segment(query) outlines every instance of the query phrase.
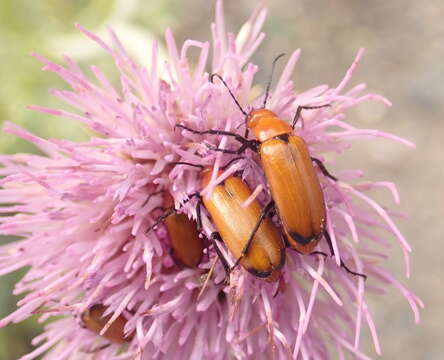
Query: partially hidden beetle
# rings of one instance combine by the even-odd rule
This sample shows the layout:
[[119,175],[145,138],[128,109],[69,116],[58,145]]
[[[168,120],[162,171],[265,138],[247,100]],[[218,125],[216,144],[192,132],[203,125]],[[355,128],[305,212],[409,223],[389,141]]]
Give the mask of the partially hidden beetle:
[[197,223],[189,218],[186,214],[180,213],[178,211],[174,206],[174,200],[170,193],[166,191],[160,191],[150,195],[150,197],[159,193],[164,193],[163,202],[163,206],[158,207],[164,211],[164,214],[157,219],[145,232],[147,233],[156,227],[159,223],[164,222],[169,236],[171,248],[171,254],[177,265],[192,268],[197,267],[201,261],[204,249],[204,240],[199,236],[200,230]]
[[[330,174],[319,159],[311,157],[306,143],[301,137],[293,134],[295,126],[303,109],[319,109],[330,105],[310,106],[298,106],[292,125],[281,119],[273,112],[267,109],[266,106],[272,75],[268,84],[262,108],[253,110],[249,113],[245,112],[224,80],[219,74],[212,74],[211,81],[215,77],[219,78],[227,89],[234,101],[246,118],[246,130],[244,136],[231,132],[219,130],[210,130],[198,131],[182,125],[176,126],[197,134],[203,134],[222,135],[234,137],[241,145],[237,150],[221,149],[208,145],[211,149],[231,154],[241,154],[247,149],[251,149],[259,154],[262,167],[271,192],[272,201],[276,207],[288,244],[302,254],[311,254],[324,234],[331,252],[333,255],[333,249],[329,233],[325,230],[326,220],[326,206],[319,179],[313,164],[315,162],[323,174],[336,182],[337,178]],[[341,261],[341,266],[351,273],[366,278],[366,276],[352,271]],[[253,132],[256,139],[251,140],[247,138],[249,129]],[[272,70],[277,61],[283,54],[274,59]]]
[[[187,267],[194,268],[198,266],[202,259],[204,248],[204,240],[199,235],[196,222],[188,218],[186,214],[174,212],[164,219],[171,244],[173,258],[181,264]],[[163,203],[163,207],[169,210],[174,209],[174,201],[171,195],[167,192],[164,197]]]
[[[96,304],[91,307],[81,314],[81,319],[84,327],[89,330],[97,334],[99,334],[104,327],[113,315],[111,314],[104,316],[103,315],[107,309],[107,307],[100,304]],[[127,322],[127,320],[121,313],[102,336],[107,339],[114,343],[121,344],[130,341],[135,334],[131,334],[125,337],[124,328]]]

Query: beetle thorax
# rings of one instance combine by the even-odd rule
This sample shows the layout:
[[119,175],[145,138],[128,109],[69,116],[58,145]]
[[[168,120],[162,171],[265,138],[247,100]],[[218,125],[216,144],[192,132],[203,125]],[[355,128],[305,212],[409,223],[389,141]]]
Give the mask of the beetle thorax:
[[247,125],[253,132],[256,138],[261,142],[262,142],[280,135],[292,133],[292,129],[290,125],[286,122],[278,118],[276,114],[270,110],[264,109],[258,109],[250,112],[247,119]]

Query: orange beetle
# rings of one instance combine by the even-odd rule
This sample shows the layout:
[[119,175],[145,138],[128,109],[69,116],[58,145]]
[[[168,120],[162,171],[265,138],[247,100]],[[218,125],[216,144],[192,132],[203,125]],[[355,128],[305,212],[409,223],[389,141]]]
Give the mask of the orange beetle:
[[247,118],[247,125],[253,132],[259,142],[258,151],[263,169],[285,233],[290,246],[304,254],[311,253],[324,233],[326,217],[326,210],[323,192],[305,141],[300,137],[292,134],[294,130],[288,123],[278,118],[272,111],[265,109],[259,109],[251,111]]
[[[199,235],[197,225],[193,220],[189,219],[187,215],[182,213],[178,213],[174,211],[164,219],[170,239],[172,251],[172,255],[177,262],[187,267],[193,268],[198,266],[202,258],[204,247],[204,241]],[[174,201],[170,193],[166,193],[163,202],[163,207],[169,211],[174,210]]]
[[[202,202],[209,213],[223,241],[237,260],[235,266],[239,263],[248,271],[257,277],[270,281],[275,281],[279,279],[285,260],[285,245],[278,231],[270,219],[266,218],[267,210],[262,208],[256,199],[243,209],[242,204],[249,198],[252,192],[243,180],[235,176],[231,176],[216,186],[208,198],[203,197]],[[212,175],[212,169],[204,169],[201,174],[201,181],[202,187],[206,187]]]
[[[112,314],[107,315],[103,316],[107,308],[105,305],[97,304],[82,313],[81,317],[84,327],[89,330],[97,334],[99,334],[103,328],[105,326],[112,316]],[[127,320],[123,315],[119,315],[115,321],[111,325],[108,329],[102,336],[112,342],[120,344],[131,340],[134,334],[129,335],[125,337],[124,328],[127,322]]]

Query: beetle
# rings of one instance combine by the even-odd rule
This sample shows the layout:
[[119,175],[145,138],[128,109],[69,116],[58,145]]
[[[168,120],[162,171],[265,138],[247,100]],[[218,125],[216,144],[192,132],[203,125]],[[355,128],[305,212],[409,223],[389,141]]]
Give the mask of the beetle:
[[[254,200],[247,206],[243,208],[242,204],[251,196],[252,192],[246,183],[240,178],[234,175],[229,177],[215,187],[209,197],[203,197],[202,202],[205,208],[211,216],[217,230],[226,246],[237,260],[233,268],[240,264],[248,271],[255,276],[271,282],[280,279],[281,269],[285,262],[285,245],[277,229],[268,217],[270,207],[262,209],[258,201]],[[207,168],[201,172],[201,187],[206,187],[211,179],[212,169]]]
[[[271,194],[272,199],[269,204],[275,206],[281,222],[288,244],[294,249],[303,254],[311,254],[324,235],[333,256],[333,249],[330,237],[325,228],[326,222],[326,205],[319,179],[313,164],[315,162],[323,174],[336,182],[337,178],[330,174],[319,159],[311,157],[307,145],[302,137],[294,134],[294,128],[301,115],[302,110],[323,108],[330,105],[308,106],[298,106],[291,126],[266,107],[275,62],[284,54],[280,54],[273,62],[272,69],[262,108],[254,109],[249,113],[245,112],[222,77],[217,74],[212,74],[211,81],[216,77],[224,84],[236,104],[245,116],[246,128],[244,136],[227,131],[213,130],[197,131],[180,124],[176,126],[197,134],[203,134],[222,135],[234,137],[241,145],[237,150],[222,149],[209,145],[212,150],[233,154],[240,154],[249,149],[258,153]],[[351,273],[366,278],[366,276],[352,271],[341,261],[341,266]],[[248,139],[249,129],[253,132],[255,139]]]
[[259,142],[258,151],[267,182],[288,242],[291,247],[304,254],[311,253],[314,249],[325,231],[326,211],[325,202],[321,186],[305,141],[300,137],[292,134],[294,130],[288,123],[280,119],[271,110],[263,109],[254,110],[248,114],[247,124]]
[[[186,214],[174,212],[171,215],[165,218],[165,223],[171,244],[173,258],[178,262],[186,267],[193,268],[197,267],[201,261],[204,249],[204,240],[199,235],[196,222],[188,218]],[[174,200],[169,192],[164,195],[163,207],[170,210],[174,208]]]
[[[104,316],[103,315],[107,309],[107,307],[101,304],[95,304],[81,314],[82,325],[87,329],[99,335],[101,331],[113,315],[111,314]],[[134,335],[134,334],[129,335],[125,337],[124,328],[128,320],[121,314],[116,319],[110,326],[106,332],[102,336],[107,339],[114,343],[121,344],[130,341]]]
[[[171,254],[177,265],[193,268],[197,267],[201,261],[204,249],[204,239],[199,236],[200,230],[197,223],[189,218],[186,214],[178,213],[178,210],[174,208],[174,200],[169,192],[165,192],[162,205],[155,209],[160,209],[164,210],[164,214],[157,219],[144,233],[147,233],[156,227],[159,223],[164,222],[169,236],[171,248]],[[149,198],[152,196],[162,192],[162,191],[151,194]]]

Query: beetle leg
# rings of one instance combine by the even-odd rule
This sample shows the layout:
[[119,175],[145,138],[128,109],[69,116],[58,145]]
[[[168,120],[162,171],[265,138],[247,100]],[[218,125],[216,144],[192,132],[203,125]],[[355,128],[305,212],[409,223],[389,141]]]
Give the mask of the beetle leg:
[[341,267],[342,267],[349,273],[355,276],[359,276],[363,278],[365,280],[367,279],[367,275],[350,270],[342,260],[341,261],[341,265],[340,263]]
[[219,169],[224,170],[227,168],[236,161],[239,160],[241,160],[245,158],[243,157],[236,157],[234,158],[229,161],[223,166]]
[[202,230],[202,223],[201,212],[202,200],[200,194],[196,193],[199,194],[194,196],[198,196],[199,199],[196,208],[196,220],[197,226],[196,228],[199,234]]
[[310,110],[322,108],[331,106],[329,105],[331,104],[323,104],[325,105],[311,106],[298,106],[296,110],[295,116],[294,116],[292,125],[293,131],[294,129],[296,124],[299,119],[300,117],[301,119],[301,114],[302,110]]
[[180,124],[178,124],[174,127],[182,128],[195,134],[201,134],[201,135],[205,134],[226,136],[230,136],[236,138],[234,139],[243,145],[237,150],[231,150],[219,149],[211,145],[207,145],[213,150],[233,154],[240,154],[248,148],[256,152],[259,144],[258,140],[250,140],[238,134],[231,132],[220,130],[205,130],[201,131],[190,128]]
[[156,221],[149,227],[145,230],[145,234],[147,234],[148,233],[162,222],[168,217],[177,211],[173,208],[172,208],[156,219]]
[[316,158],[312,157],[311,156],[311,160],[317,164],[321,171],[324,175],[325,176],[331,179],[336,182],[337,180],[338,182],[338,178],[330,174],[329,172],[324,165],[322,161]]
[[248,142],[249,140],[243,137],[238,134],[232,132],[221,130],[213,130],[215,129],[205,130],[201,131],[193,129],[181,124],[177,124],[174,128],[181,128],[186,130],[192,133],[197,134],[203,135],[206,134],[213,135],[230,136],[236,138],[236,140],[242,143],[244,142]]
[[[156,219],[156,221],[149,227],[145,230],[145,234],[147,234],[148,233],[162,222],[169,216],[175,213],[177,213],[178,209],[171,208],[171,209],[167,211],[162,215]],[[200,194],[197,192],[192,194],[182,203],[181,207],[191,200],[192,198],[197,196],[200,197]],[[160,209],[164,209],[162,207],[158,207],[156,208],[152,210]]]
[[309,254],[310,255],[321,255],[325,257],[329,257],[328,256],[325,252],[319,251],[314,251]]
[[[225,271],[228,279],[230,272],[230,268],[228,263],[224,256],[217,245],[216,240],[222,242],[222,240],[219,233],[213,232],[210,236],[209,240],[212,243],[218,257],[220,259]],[[195,193],[190,196],[197,197],[199,198],[198,203],[196,207],[196,213],[197,231],[202,234],[202,236],[208,240],[208,238],[202,231],[202,219],[201,215],[202,199],[200,193]]]
[[161,191],[154,192],[150,194],[144,202],[141,207],[144,207],[149,201],[153,196],[160,194],[164,192],[164,190],[159,190]]
[[[349,273],[353,275],[362,277],[365,281],[367,279],[367,275],[356,272],[349,269],[342,259],[341,258],[340,265],[340,266],[346,270]],[[334,256],[333,246],[331,240],[329,233],[325,230],[324,231],[324,235],[325,237],[331,253],[331,256]]]
[[247,242],[242,251],[240,256],[236,261],[232,268],[230,269],[232,270],[237,267],[237,266],[246,254],[247,254],[255,235],[257,232],[261,224],[264,219],[273,208],[274,206],[274,202],[272,199],[262,210],[258,220]]
[[286,286],[285,280],[284,280],[282,276],[281,276],[278,283],[274,295],[273,293],[273,298],[277,297],[277,296],[280,292],[285,290]]
[[229,154],[234,154],[238,155],[242,154],[245,150],[250,149],[255,152],[257,152],[259,142],[255,140],[246,140],[238,149],[234,150],[224,149],[218,148],[215,146],[211,144],[206,144],[208,148],[212,150]]
[[222,149],[215,146],[211,144],[206,144],[206,146],[210,149],[214,151],[220,152],[228,154],[234,154],[238,155],[245,151],[248,147],[244,144],[239,148],[236,150]]
[[227,277],[228,278],[230,274],[230,268],[228,263],[224,256],[220,250],[216,241],[216,240],[222,242],[222,240],[219,233],[215,232],[213,232],[210,237],[210,239],[217,254],[219,258],[220,259],[226,273]]

